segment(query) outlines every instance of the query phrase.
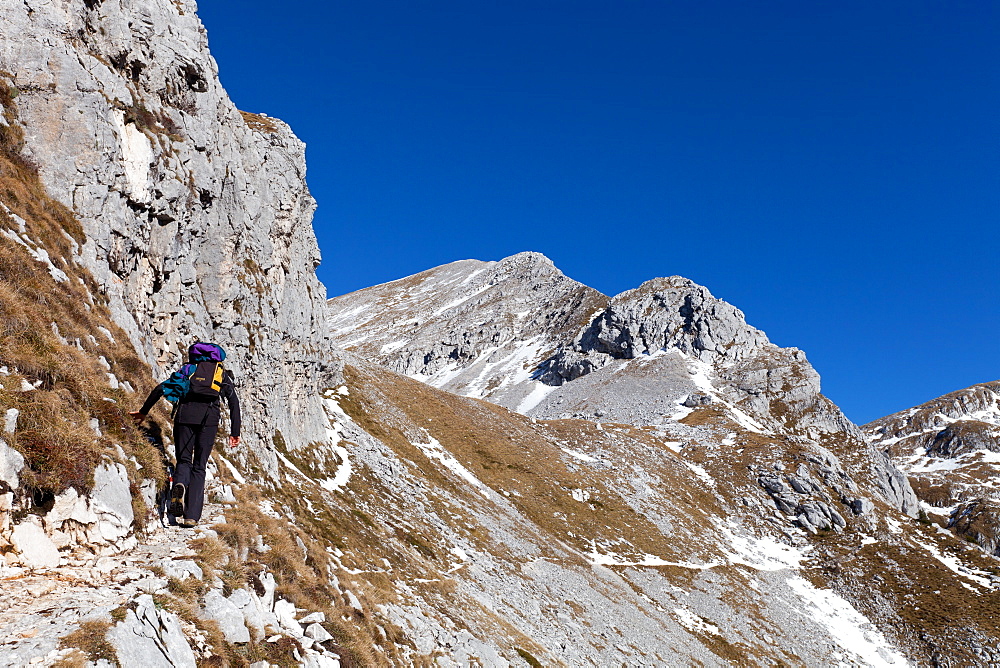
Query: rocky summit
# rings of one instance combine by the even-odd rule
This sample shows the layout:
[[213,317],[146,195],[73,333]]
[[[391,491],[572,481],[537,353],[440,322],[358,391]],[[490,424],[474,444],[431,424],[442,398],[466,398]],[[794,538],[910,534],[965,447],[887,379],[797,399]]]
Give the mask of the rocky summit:
[[[996,383],[977,386],[858,429],[821,393],[819,376],[801,350],[777,347],[736,308],[682,277],[656,278],[612,298],[567,277],[540,253],[523,253],[495,262],[464,260],[329,300],[314,273],[319,261],[301,141],[277,118],[236,109],[221,86],[195,6],[190,0],[0,0],[0,666],[826,666],[1000,666],[1000,584],[990,483],[999,419]],[[141,429],[128,416],[197,337],[224,345],[244,405],[244,443],[233,451],[220,438],[208,466],[206,514],[197,528],[180,528],[166,511],[173,447],[170,415],[159,407]]]

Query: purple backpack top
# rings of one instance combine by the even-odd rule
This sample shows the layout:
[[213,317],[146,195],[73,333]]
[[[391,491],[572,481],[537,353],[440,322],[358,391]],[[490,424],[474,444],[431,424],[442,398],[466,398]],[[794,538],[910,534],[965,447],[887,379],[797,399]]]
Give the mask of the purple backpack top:
[[189,349],[188,353],[190,362],[195,363],[206,361],[210,361],[221,362],[225,360],[226,356],[224,349],[216,344],[203,342],[200,341],[193,344]]

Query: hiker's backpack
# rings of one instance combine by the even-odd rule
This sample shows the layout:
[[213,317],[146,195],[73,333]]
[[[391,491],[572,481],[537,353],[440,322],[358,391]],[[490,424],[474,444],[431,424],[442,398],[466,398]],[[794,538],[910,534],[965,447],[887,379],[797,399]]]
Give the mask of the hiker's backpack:
[[225,373],[222,363],[226,356],[225,352],[220,346],[211,343],[197,342],[189,348],[189,363],[185,364],[163,383],[163,396],[169,401],[176,404],[189,395],[194,395],[203,400],[219,397]]

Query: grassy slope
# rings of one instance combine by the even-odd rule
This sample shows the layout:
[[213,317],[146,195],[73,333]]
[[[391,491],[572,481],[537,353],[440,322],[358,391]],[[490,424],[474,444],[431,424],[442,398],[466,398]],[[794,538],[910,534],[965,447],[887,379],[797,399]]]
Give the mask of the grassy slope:
[[[128,466],[133,483],[146,478],[165,480],[161,454],[133,427],[126,413],[136,407],[152,384],[148,367],[141,361],[125,333],[114,324],[98,285],[76,258],[76,251],[84,241],[82,228],[71,212],[46,194],[33,165],[20,156],[23,137],[14,112],[17,90],[0,75],[0,99],[8,125],[0,127],[0,204],[0,254],[0,366],[6,366],[10,375],[0,376],[0,410],[20,410],[16,433],[4,435],[7,442],[24,455],[28,466],[22,473],[21,495],[43,502],[71,486],[85,492],[93,483],[93,471],[103,457],[121,461]],[[36,258],[40,248],[67,280],[57,280],[45,262]],[[99,361],[102,356],[119,383],[127,383],[138,392],[112,387],[107,368]],[[25,382],[38,389],[22,391]]]

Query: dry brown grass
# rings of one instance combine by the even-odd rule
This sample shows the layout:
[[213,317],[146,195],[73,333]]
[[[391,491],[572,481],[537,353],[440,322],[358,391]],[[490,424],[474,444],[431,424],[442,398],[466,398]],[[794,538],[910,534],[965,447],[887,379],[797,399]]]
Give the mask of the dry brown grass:
[[246,123],[251,129],[268,134],[272,134],[278,132],[278,127],[274,120],[262,115],[241,110],[240,113]]
[[[326,616],[325,628],[335,637],[327,646],[340,655],[344,666],[382,666],[403,661],[395,641],[403,643],[402,633],[354,610],[330,581],[328,574],[336,569],[325,547],[331,545],[330,534],[341,533],[336,510],[327,508],[320,519],[303,517],[293,525],[288,519],[271,517],[260,511],[259,505],[266,496],[255,485],[244,485],[237,490],[238,504],[226,510],[226,523],[214,526],[226,551],[225,560],[218,554],[219,545],[196,544],[200,551],[207,548],[209,554],[200,554],[200,561],[214,565],[223,581],[226,589],[251,588],[263,593],[257,576],[265,572],[272,573],[277,583],[277,595],[306,610],[323,612]],[[278,665],[295,665],[288,641],[275,643],[257,643],[238,649],[238,653],[249,660],[265,659]],[[371,608],[364,591],[342,571],[337,571],[341,586],[348,586]],[[300,490],[296,490],[286,499],[280,491],[268,494],[270,500],[294,503]],[[355,526],[364,526],[355,516],[346,521]],[[381,646],[386,653],[376,652],[375,645]],[[261,550],[258,535],[262,538],[265,549]]]
[[[414,468],[413,474],[475,507],[483,505],[477,492],[466,483],[455,479],[411,443],[425,441],[424,429],[476,477],[492,489],[510,491],[507,501],[543,530],[585,553],[591,549],[584,536],[603,536],[619,546],[621,555],[640,557],[645,553],[663,556],[677,555],[678,543],[658,529],[647,517],[637,512],[620,496],[616,474],[598,469],[570,468],[571,459],[560,450],[560,444],[586,452],[593,448],[616,453],[625,442],[654,451],[661,464],[658,470],[684,512],[677,515],[693,529],[708,527],[707,516],[718,509],[712,494],[692,481],[691,474],[650,432],[627,425],[598,425],[582,420],[533,421],[496,405],[443,392],[396,374],[371,374],[350,366],[344,368],[349,394],[337,400],[355,422],[388,445]],[[469,530],[469,540],[501,556],[506,548],[495,543],[488,534]],[[436,555],[434,545],[412,545],[433,563]],[[418,533],[401,524],[396,538],[405,543]],[[572,489],[586,489],[591,496],[585,504],[572,498]],[[433,509],[446,516],[447,507]]]
[[[111,626],[110,622],[102,621],[86,621],[81,624],[80,628],[61,639],[59,648],[77,648],[91,661],[96,662],[103,658],[116,665],[118,659],[116,651],[106,637]],[[75,665],[71,663],[67,665]]]

